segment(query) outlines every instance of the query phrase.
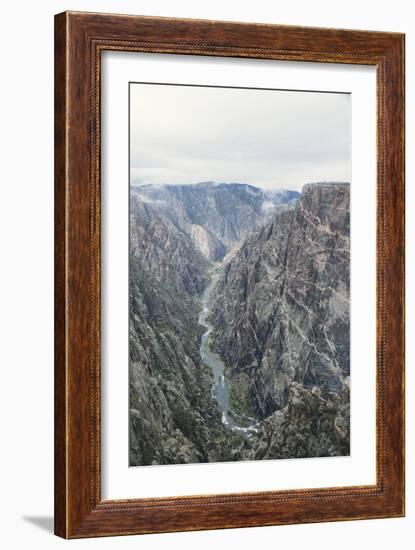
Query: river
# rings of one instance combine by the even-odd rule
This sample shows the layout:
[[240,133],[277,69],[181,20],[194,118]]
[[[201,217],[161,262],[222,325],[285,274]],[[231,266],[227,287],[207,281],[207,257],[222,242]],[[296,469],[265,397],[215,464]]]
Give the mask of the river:
[[207,329],[201,336],[200,353],[201,358],[204,364],[211,368],[214,380],[212,388],[212,396],[218,403],[222,416],[222,421],[224,425],[232,430],[241,434],[247,436],[257,431],[255,424],[248,426],[241,426],[237,424],[230,414],[229,391],[229,383],[225,376],[225,365],[220,356],[209,348],[209,337],[215,327],[207,320],[210,312],[209,305],[211,292],[217,281],[218,273],[214,272],[210,283],[206,288],[201,298],[202,306],[198,320],[199,324]]

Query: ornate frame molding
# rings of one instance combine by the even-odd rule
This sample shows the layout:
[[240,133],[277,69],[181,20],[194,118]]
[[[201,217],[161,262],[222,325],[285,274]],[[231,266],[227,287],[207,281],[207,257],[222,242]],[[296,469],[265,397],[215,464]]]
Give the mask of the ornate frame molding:
[[[130,16],[65,12],[55,17],[55,417],[55,533],[65,538],[281,524],[399,516],[404,514],[404,158],[404,35],[399,34]],[[100,92],[101,52],[105,50],[114,50],[375,65],[377,70],[378,179],[377,192],[377,484],[372,486],[184,497],[107,501],[101,501],[100,287]]]

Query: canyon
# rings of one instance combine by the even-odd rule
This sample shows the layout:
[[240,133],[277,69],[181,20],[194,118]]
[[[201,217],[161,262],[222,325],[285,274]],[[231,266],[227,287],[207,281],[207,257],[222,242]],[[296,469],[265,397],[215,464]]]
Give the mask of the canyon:
[[129,399],[130,465],[168,464],[348,455],[350,436],[350,318],[350,184],[329,182],[306,184],[300,193],[292,190],[266,190],[240,183],[204,182],[190,185],[139,185],[130,189],[130,334]]

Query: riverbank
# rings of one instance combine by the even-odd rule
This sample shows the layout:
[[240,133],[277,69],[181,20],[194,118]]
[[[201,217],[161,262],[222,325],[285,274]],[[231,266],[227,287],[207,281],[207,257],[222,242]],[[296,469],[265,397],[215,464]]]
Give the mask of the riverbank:
[[210,349],[209,342],[210,336],[214,330],[214,327],[208,320],[210,312],[209,307],[209,302],[212,290],[218,280],[219,271],[217,267],[212,274],[211,280],[204,292],[201,299],[201,308],[198,319],[198,323],[206,329],[201,338],[199,350],[202,362],[211,369],[213,376],[212,396],[218,403],[222,416],[222,423],[228,428],[242,435],[248,435],[257,432],[255,424],[238,423],[237,419],[241,413],[231,411],[230,398],[231,392],[229,382],[226,376],[226,366],[219,355]]

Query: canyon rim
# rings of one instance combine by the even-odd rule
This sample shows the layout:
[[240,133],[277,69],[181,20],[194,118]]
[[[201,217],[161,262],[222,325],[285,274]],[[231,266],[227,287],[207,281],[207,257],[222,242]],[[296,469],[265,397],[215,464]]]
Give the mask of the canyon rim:
[[346,94],[130,83],[129,401],[129,466],[141,466],[271,459],[348,456],[350,449],[350,97]]

